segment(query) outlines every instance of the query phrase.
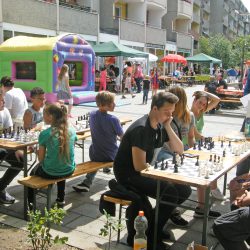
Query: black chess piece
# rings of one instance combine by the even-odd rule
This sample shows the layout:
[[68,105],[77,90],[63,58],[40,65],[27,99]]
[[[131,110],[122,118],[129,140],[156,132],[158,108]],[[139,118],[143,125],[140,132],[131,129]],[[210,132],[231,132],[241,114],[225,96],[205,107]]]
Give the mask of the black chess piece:
[[195,166],[199,166],[199,156],[197,156],[197,162],[196,160]]
[[183,165],[184,159],[184,155],[181,155],[181,165]]
[[220,160],[220,156],[219,155],[217,161],[219,164]]
[[179,164],[175,163],[174,168],[174,173],[178,173],[178,165]]
[[223,140],[221,140],[221,149],[223,146]]
[[226,155],[226,151],[224,149],[223,151],[223,157],[227,156]]
[[199,139],[198,146],[198,150],[201,150],[201,141]]
[[168,161],[166,159],[165,165],[165,169],[169,168],[168,167]]
[[196,150],[196,143],[194,143],[193,148],[193,150]]
[[158,162],[156,161],[155,160],[154,169],[157,169],[158,167]]
[[173,156],[172,164],[176,164],[176,153],[174,151]]
[[217,156],[215,154],[214,157],[214,162],[216,163]]
[[212,155],[210,155],[209,161],[212,162]]
[[162,160],[161,165],[161,170],[165,170],[164,164],[164,160]]
[[231,147],[231,142],[230,140],[228,146]]

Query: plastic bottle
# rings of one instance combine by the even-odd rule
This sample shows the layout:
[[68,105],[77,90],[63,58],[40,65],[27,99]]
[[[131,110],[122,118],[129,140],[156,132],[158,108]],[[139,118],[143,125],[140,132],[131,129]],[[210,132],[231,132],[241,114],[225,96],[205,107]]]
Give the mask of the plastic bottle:
[[148,226],[148,222],[146,217],[144,215],[144,211],[139,211],[139,215],[135,218],[134,225],[134,227],[136,231],[136,233],[134,237],[134,250],[146,250],[147,248],[147,237],[145,232]]

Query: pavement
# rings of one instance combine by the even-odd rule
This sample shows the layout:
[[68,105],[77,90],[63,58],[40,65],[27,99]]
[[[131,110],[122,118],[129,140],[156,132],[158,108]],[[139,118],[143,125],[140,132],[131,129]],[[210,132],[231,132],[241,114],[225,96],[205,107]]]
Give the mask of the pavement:
[[[107,185],[109,180],[115,177],[113,173],[109,174],[99,171],[89,193],[75,193],[71,186],[81,181],[83,177],[78,177],[67,182],[66,186],[65,209],[67,213],[63,221],[62,226],[53,228],[53,235],[66,235],[69,239],[68,244],[85,250],[96,249],[106,249],[109,238],[99,236],[100,228],[102,228],[105,222],[105,218],[99,211],[99,203],[100,195],[108,189]],[[204,136],[213,136],[224,135],[233,131],[239,131],[242,123],[245,111],[241,108],[236,110],[219,110],[213,115],[205,115],[205,121]],[[202,219],[193,219],[193,211],[189,210],[182,210],[184,218],[189,221],[189,227],[185,229],[181,229],[166,223],[165,229],[171,232],[171,241],[167,242],[171,250],[186,250],[187,245],[194,240],[197,243],[201,243]],[[17,183],[17,179],[23,176],[21,172],[7,189],[10,194],[16,197],[16,202],[11,205],[6,205],[0,204],[0,222],[15,227],[26,230],[26,221],[22,220],[23,210],[23,187]],[[135,96],[132,100],[131,95],[127,95],[126,101],[126,105],[116,107],[114,114],[120,118],[128,117],[134,120],[149,112],[151,100],[149,100],[147,105],[142,105],[142,93]],[[121,233],[121,243],[116,245],[116,231],[112,235],[112,249],[123,250],[132,249],[126,245],[126,226]],[[222,202],[216,201],[213,205],[213,209],[225,213],[229,211],[229,194],[227,189],[227,200]],[[208,249],[222,250],[223,249],[215,237],[208,233],[207,243]],[[72,112],[75,117],[82,115],[96,108],[94,107],[74,106]],[[189,106],[191,106],[192,100],[192,95],[194,91],[203,89],[203,86],[185,87],[187,93]],[[89,160],[88,151],[91,142],[91,138],[85,141],[85,161]],[[82,161],[82,150],[76,147],[76,164]],[[41,197],[38,201],[38,207],[42,209],[45,205],[45,199]],[[235,169],[228,173],[228,180],[232,179],[235,175]],[[191,199],[196,201],[196,189],[193,189]],[[222,191],[223,180],[221,177],[218,184]],[[0,177],[4,174],[5,168],[0,168]],[[191,206],[195,207],[195,203],[191,201],[187,201]],[[214,221],[209,220],[209,230]],[[120,100],[122,96],[118,95],[115,99]],[[125,131],[130,124],[124,126]],[[150,91],[149,97],[152,95]],[[152,200],[153,205],[155,200]]]

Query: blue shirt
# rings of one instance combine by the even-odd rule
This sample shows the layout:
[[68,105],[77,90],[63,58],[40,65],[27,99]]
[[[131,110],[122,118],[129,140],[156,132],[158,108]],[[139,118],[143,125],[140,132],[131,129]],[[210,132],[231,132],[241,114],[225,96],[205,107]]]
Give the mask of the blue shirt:
[[91,112],[89,122],[90,122],[90,126],[92,141],[92,143],[89,150],[89,154],[91,161],[105,162],[109,161],[113,161],[116,155],[118,149],[117,140],[117,136],[123,136],[123,130],[121,126],[120,122],[118,118],[105,112],[101,112],[98,110]]

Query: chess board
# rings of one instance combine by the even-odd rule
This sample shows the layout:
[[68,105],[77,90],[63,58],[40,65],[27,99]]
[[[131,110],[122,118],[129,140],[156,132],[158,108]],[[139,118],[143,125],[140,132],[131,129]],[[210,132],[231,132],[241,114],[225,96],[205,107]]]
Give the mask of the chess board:
[[18,133],[15,132],[3,134],[0,135],[0,139],[3,143],[3,141],[8,142],[13,142],[25,144],[29,144],[29,143],[37,141],[40,133],[39,131],[32,131],[24,132],[26,131],[21,131]]
[[[173,164],[172,159],[168,159],[157,163],[157,168],[156,170],[156,166],[150,166],[150,169],[153,169],[157,171],[161,171],[167,173],[175,173],[175,174],[184,176],[189,177],[191,177],[203,179],[209,179],[213,176],[219,174],[220,172],[223,168],[223,160],[220,160],[222,161],[218,163],[211,162],[204,160],[198,160],[199,166],[197,166],[197,158],[187,158],[185,157],[182,164],[178,163],[177,172],[178,170],[177,174],[175,171],[175,164]],[[167,162],[168,167],[166,168],[165,169],[166,163]],[[164,169],[163,170],[162,165],[164,165]]]
[[78,116],[77,119],[76,119],[73,121],[71,121],[71,125],[75,128],[76,131],[81,131],[87,129],[89,129],[89,120],[90,114],[88,113],[85,114],[81,116]]

